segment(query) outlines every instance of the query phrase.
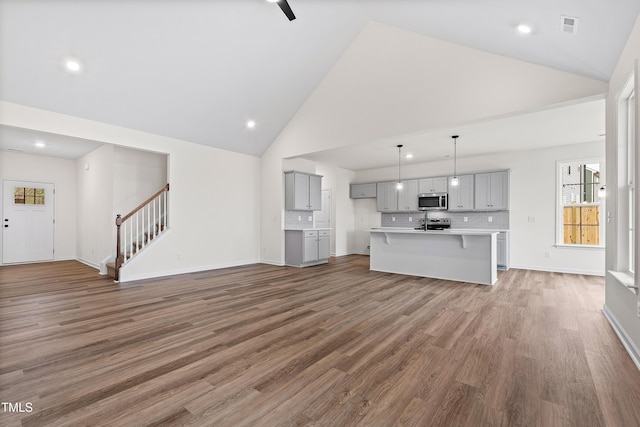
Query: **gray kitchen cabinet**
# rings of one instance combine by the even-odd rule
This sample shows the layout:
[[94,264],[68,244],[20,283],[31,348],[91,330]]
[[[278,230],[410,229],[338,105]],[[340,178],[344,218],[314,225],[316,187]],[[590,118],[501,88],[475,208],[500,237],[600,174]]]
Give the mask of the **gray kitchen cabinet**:
[[318,260],[327,260],[330,255],[330,230],[319,230],[318,233],[319,234],[318,239]]
[[456,187],[449,184],[448,189],[448,210],[453,211],[468,211],[474,209],[474,175],[459,175],[459,183]]
[[510,267],[510,258],[509,254],[510,250],[509,245],[509,231],[505,232],[500,232],[497,236],[497,263],[498,269],[503,270],[508,270]]
[[294,171],[287,171],[285,174],[285,210],[291,210],[312,211],[321,210],[321,196],[322,176]]
[[509,206],[509,173],[506,171],[483,173],[475,175],[475,209],[480,210],[508,210]]
[[418,180],[407,180],[401,181],[403,185],[402,190],[395,190],[398,198],[397,208],[398,206],[398,211],[418,211],[418,190],[419,184]]
[[285,230],[285,264],[290,266],[303,267],[325,263],[327,263],[330,253],[330,230],[326,229],[319,230],[311,229],[306,229],[302,230]]
[[425,178],[419,179],[419,187],[418,192],[419,194],[428,193],[446,193],[448,190],[448,181],[447,177],[434,177],[432,178]]
[[377,184],[377,210],[380,212],[398,212],[398,199],[396,186],[397,182],[381,182]]
[[377,183],[363,183],[361,184],[350,184],[350,198],[354,199],[365,198],[376,198],[377,194]]
[[417,202],[418,204],[418,180],[407,180],[401,181],[404,187],[400,190],[397,189],[397,182],[387,182],[377,183],[377,210],[380,212],[389,212],[418,211]]

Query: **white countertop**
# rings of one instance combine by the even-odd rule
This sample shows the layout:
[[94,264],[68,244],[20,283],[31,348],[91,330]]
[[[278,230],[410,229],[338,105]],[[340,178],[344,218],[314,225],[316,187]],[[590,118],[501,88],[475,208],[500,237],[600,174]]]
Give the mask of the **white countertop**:
[[304,228],[297,228],[287,227],[289,228],[284,228],[284,231],[308,231],[327,230],[331,230],[331,228],[325,228],[319,227],[321,228],[314,227],[308,228],[310,227]]
[[369,232],[384,233],[415,234],[422,234],[427,235],[431,234],[452,235],[481,235],[498,234],[503,230],[487,230],[465,229],[456,229],[434,230],[417,230],[412,228],[398,227],[378,227],[370,229]]

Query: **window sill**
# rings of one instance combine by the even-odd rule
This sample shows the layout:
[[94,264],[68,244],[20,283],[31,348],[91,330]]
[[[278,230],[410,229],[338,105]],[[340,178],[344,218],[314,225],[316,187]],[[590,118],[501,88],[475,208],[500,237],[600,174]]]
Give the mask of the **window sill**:
[[612,277],[616,279],[617,282],[629,289],[632,293],[637,295],[639,289],[635,285],[635,278],[631,273],[627,272],[609,270],[608,272]]
[[562,249],[583,249],[600,250],[604,250],[606,246],[602,245],[584,245],[572,244],[574,245],[566,244],[557,244],[553,245],[557,248]]

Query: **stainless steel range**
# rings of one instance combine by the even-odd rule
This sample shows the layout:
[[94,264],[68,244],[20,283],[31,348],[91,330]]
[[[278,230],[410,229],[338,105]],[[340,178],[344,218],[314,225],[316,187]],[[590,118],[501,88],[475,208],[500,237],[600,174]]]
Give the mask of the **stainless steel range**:
[[426,230],[440,230],[449,229],[451,226],[451,222],[450,218],[433,218],[431,219],[427,219],[426,224]]

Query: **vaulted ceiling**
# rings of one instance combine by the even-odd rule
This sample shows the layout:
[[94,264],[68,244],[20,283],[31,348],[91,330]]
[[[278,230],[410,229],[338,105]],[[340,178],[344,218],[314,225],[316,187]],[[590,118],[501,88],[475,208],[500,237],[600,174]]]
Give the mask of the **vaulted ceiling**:
[[[638,0],[482,0],[393,0],[288,0],[298,19],[289,22],[276,5],[262,0],[91,0],[0,0],[0,96],[1,100],[257,156],[264,153],[367,24],[373,21],[454,43],[607,82],[640,10]],[[561,15],[578,18],[575,35],[561,30]],[[80,60],[83,68],[80,73],[68,73],[62,62],[70,56]],[[518,34],[516,27],[523,22],[532,26],[531,35]],[[248,120],[255,120],[255,128],[246,128]]]

